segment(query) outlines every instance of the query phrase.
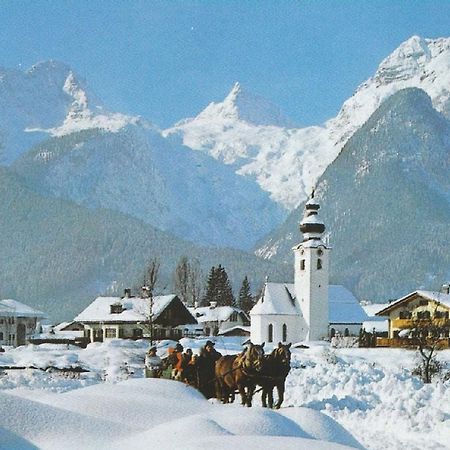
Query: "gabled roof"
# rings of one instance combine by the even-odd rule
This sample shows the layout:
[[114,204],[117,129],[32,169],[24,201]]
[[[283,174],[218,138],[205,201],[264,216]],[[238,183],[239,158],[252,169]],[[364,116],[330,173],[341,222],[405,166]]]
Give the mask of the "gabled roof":
[[[263,295],[251,311],[250,315],[303,315],[301,309],[300,305],[295,298],[295,293],[294,284],[280,283],[266,283]],[[342,324],[361,323],[368,318],[367,315],[357,300],[351,292],[343,286],[339,285],[329,285],[329,322]]]
[[208,306],[204,307],[199,307],[195,308],[189,307],[188,309],[190,312],[196,319],[198,323],[210,322],[219,321],[221,322],[229,320],[231,315],[235,312],[239,314],[243,314],[246,316],[245,312],[238,308],[230,306],[219,306],[213,307]]
[[369,318],[356,298],[348,289],[341,285],[329,285],[329,320],[330,324],[335,323],[347,324],[354,323],[361,323]]
[[41,311],[33,309],[33,308],[18,301],[13,299],[5,299],[0,301],[0,316],[28,317],[46,317],[46,314]]
[[[142,321],[148,319],[149,309],[149,299],[140,297],[97,297],[88,307],[75,317],[74,321],[87,322],[133,322]],[[159,316],[169,305],[176,297],[176,295],[166,295],[162,296],[157,296],[153,297],[153,309],[152,319],[156,320]],[[111,305],[118,304],[122,305],[123,311],[120,313],[111,313]]]
[[394,309],[402,305],[407,303],[412,300],[416,295],[425,299],[435,301],[445,306],[450,309],[450,294],[440,293],[442,292],[419,290],[410,293],[391,303],[387,307],[376,313],[377,316],[382,316],[387,315]]
[[250,312],[251,315],[302,315],[301,309],[297,301],[295,301],[295,293],[294,284],[282,283],[266,283],[262,296]]

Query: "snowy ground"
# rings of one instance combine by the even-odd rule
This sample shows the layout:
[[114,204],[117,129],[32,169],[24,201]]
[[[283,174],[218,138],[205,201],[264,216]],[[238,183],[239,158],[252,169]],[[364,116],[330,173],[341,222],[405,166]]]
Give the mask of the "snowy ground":
[[[214,401],[207,401],[195,390],[175,381],[143,379],[143,361],[147,343],[114,340],[108,343],[90,345],[85,350],[75,347],[43,345],[9,349],[0,356],[0,366],[33,366],[37,369],[0,371],[0,449],[108,448],[215,449],[227,448],[281,449],[300,448],[329,450],[346,448],[389,449],[450,449],[450,381],[425,385],[411,374],[410,370],[415,364],[415,352],[397,349],[332,349],[318,345],[310,349],[293,349],[292,368],[287,380],[285,403],[279,412],[260,408],[258,397],[253,408],[244,408],[238,404],[222,405]],[[239,338],[217,341],[217,349],[223,353],[235,353],[241,349]],[[39,370],[49,367],[78,367],[89,371],[84,373],[65,373],[52,369],[48,371]],[[204,342],[184,340],[183,344],[196,350]],[[438,356],[450,367],[450,351],[444,351]],[[159,351],[162,355],[170,342],[164,342]]]

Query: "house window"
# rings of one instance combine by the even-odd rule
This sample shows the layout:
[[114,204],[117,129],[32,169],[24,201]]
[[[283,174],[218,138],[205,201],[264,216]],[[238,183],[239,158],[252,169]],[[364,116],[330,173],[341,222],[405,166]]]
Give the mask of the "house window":
[[110,313],[113,314],[121,314],[123,311],[123,307],[121,303],[115,303],[110,305]]
[[305,261],[303,258],[300,262],[300,270],[305,270]]
[[428,300],[421,299],[419,302],[419,305],[422,306],[427,306],[428,304]]
[[133,338],[137,339],[142,338],[143,334],[143,330],[140,328],[137,328],[133,329]]
[[0,341],[3,341],[4,335],[3,337],[3,332],[0,332]]
[[436,311],[434,315],[434,318],[437,319],[448,319],[449,317],[449,312],[447,311]]
[[271,324],[269,324],[268,329],[268,342],[271,343],[273,342],[273,325]]
[[410,311],[404,310],[402,311],[400,311],[399,316],[400,319],[411,319],[412,317],[412,313]]
[[317,268],[318,270],[322,269],[322,260],[319,258],[317,261]]
[[233,312],[230,317],[230,321],[232,322],[236,322],[238,320],[238,316],[236,312]]
[[114,328],[106,328],[105,331],[105,338],[116,338],[116,329]]
[[285,324],[283,324],[282,331],[282,341],[285,342],[287,341],[287,325]]
[[421,311],[417,312],[417,318],[421,320],[426,319],[430,319],[431,316],[429,311]]

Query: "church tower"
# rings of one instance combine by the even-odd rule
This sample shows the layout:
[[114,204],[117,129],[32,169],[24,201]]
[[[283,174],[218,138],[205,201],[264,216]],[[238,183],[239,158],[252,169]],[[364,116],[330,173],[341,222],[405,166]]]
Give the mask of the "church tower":
[[314,198],[314,191],[305,206],[304,216],[300,224],[300,230],[303,235],[303,241],[293,248],[295,257],[295,293],[307,325],[309,329],[307,339],[311,341],[323,339],[328,336],[329,318],[328,285],[329,281],[329,254],[330,248],[323,242],[322,237],[325,230],[325,226],[318,216],[319,204]]

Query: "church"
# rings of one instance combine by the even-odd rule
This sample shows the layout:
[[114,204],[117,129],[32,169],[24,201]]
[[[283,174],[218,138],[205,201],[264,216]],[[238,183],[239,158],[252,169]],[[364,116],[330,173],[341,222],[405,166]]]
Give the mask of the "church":
[[303,235],[303,241],[294,247],[294,283],[266,283],[261,297],[250,312],[251,320],[251,340],[256,343],[315,341],[332,337],[337,333],[344,335],[358,335],[363,323],[368,317],[353,294],[342,285],[329,285],[329,263],[331,247],[322,239],[325,227],[318,214],[320,206],[313,194],[305,206],[304,216],[300,224],[300,230]]

